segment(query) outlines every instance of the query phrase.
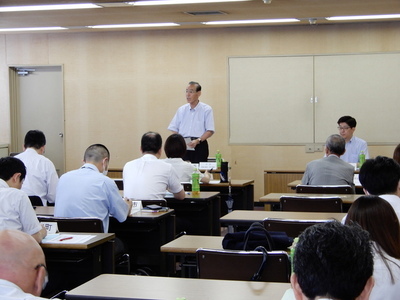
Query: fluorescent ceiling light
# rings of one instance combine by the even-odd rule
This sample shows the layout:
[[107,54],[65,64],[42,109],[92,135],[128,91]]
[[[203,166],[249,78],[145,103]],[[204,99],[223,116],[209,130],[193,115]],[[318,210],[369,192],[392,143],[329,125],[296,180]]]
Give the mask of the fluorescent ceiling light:
[[273,23],[280,23],[295,22],[299,22],[300,20],[292,18],[289,18],[285,19],[272,19],[252,20],[237,20],[229,21],[231,20],[223,21],[218,21],[202,22],[202,24],[209,25],[216,25],[245,24],[254,24]]
[[57,30],[65,30],[69,28],[61,27],[29,27],[27,28],[0,28],[0,32],[9,32],[26,31],[40,31]]
[[102,7],[91,3],[84,3],[80,4],[66,4],[46,5],[42,5],[22,6],[18,6],[0,7],[0,12],[12,12],[29,11],[33,11],[54,10],[59,10],[80,9],[98,8],[102,8]]
[[106,25],[102,25],[86,26],[89,28],[113,28],[126,28],[145,27],[157,27],[176,26],[180,26],[179,24],[175,23],[144,23],[140,24],[120,24]]
[[249,0],[156,0],[152,1],[143,1],[125,2],[130,5],[140,6],[161,5],[185,4],[192,4],[213,3],[234,2],[251,1]]
[[385,15],[369,15],[351,16],[341,16],[327,17],[326,19],[331,21],[350,20],[355,20],[380,19],[387,19],[400,18],[400,14],[387,14]]

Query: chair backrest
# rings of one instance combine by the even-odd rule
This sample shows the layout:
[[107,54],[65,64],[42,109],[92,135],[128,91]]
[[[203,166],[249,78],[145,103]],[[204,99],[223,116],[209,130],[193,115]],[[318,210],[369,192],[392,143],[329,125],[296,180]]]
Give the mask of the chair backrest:
[[[204,279],[242,280],[246,281],[250,281],[253,276],[259,269],[263,260],[263,253],[254,251],[217,250],[207,249],[198,249],[196,253],[198,273],[198,277]],[[289,282],[291,271],[291,267],[288,255],[285,251],[273,251],[268,253],[265,268],[261,276],[261,281],[280,282]]]
[[167,201],[164,199],[160,199],[162,200],[142,200],[142,204],[143,208],[147,206],[148,205],[160,205],[158,206],[166,207],[167,205]]
[[58,230],[61,232],[85,232],[102,233],[104,232],[102,220],[97,218],[86,217],[78,218],[68,218],[56,217],[42,216],[38,216],[39,222],[57,222]]
[[297,185],[296,188],[296,193],[304,193],[323,194],[354,194],[354,189],[349,185]]
[[123,183],[123,179],[114,179],[114,181],[116,184],[119,190],[124,190]]
[[285,219],[267,218],[263,220],[264,226],[268,231],[273,231],[284,232],[290,237],[294,238],[299,236],[306,228],[316,224],[324,223],[330,220],[301,220]]
[[28,196],[32,204],[32,206],[43,206],[43,203],[40,197],[38,196]]
[[281,210],[284,211],[312,212],[342,212],[342,201],[340,197],[312,197],[290,196],[282,196],[280,199]]

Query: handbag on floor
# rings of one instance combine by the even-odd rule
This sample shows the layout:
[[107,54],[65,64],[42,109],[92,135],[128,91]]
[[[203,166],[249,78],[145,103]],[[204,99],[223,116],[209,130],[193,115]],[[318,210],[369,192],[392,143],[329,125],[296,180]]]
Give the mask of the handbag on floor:
[[227,233],[223,239],[222,243],[223,249],[238,250],[253,250],[259,246],[263,246],[267,251],[280,250],[287,250],[287,248],[293,244],[293,238],[286,236],[288,235],[284,232],[267,231],[261,222],[255,222],[251,224],[248,230],[244,232]]

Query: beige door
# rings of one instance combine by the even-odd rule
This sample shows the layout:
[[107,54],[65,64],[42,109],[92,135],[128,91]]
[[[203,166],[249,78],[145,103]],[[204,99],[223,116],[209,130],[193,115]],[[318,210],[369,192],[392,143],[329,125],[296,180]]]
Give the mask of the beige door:
[[62,66],[16,66],[10,68],[10,73],[11,125],[12,142],[10,147],[12,152],[21,152],[23,148],[23,142],[26,132],[33,129],[37,129],[43,131],[46,137],[46,149],[45,156],[49,158],[54,164],[60,176],[65,172],[64,122],[63,76]]

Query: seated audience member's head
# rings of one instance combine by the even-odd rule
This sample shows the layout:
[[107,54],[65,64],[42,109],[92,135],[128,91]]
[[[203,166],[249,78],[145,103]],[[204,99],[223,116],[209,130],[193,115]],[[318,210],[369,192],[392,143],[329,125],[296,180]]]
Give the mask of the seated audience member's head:
[[330,154],[334,154],[339,156],[343,155],[345,151],[345,147],[346,143],[344,138],[337,134],[332,134],[334,135],[329,136],[326,142],[325,146],[327,151],[329,151]]
[[101,172],[106,175],[108,169],[110,157],[110,153],[106,146],[102,144],[93,144],[87,148],[84,154],[84,162],[86,163],[90,163],[96,166],[99,170]]
[[186,150],[187,146],[183,137],[179,134],[171,134],[166,140],[164,145],[164,149],[165,153],[168,158],[183,158],[186,152]]
[[360,170],[359,177],[360,182],[363,187],[365,192],[369,194],[375,195],[394,194],[399,194],[400,184],[400,165],[392,159],[387,157],[382,156],[378,156],[374,159],[368,159],[362,166]]
[[47,274],[45,258],[42,248],[40,246],[33,237],[23,232],[15,230],[4,230],[0,232],[0,279],[6,280],[13,283],[25,292],[39,297],[43,289],[47,282]]
[[369,234],[358,226],[350,226],[344,225],[336,221],[332,221],[312,226],[308,228],[300,235],[299,240],[296,246],[294,257],[294,273],[291,278],[292,285],[296,300],[325,299],[343,300],[362,299],[368,299],[372,288],[374,284],[373,273],[373,255],[369,238]]
[[2,157],[4,158],[0,158],[0,179],[4,180],[11,187],[17,188],[20,189],[22,185],[22,183],[25,178],[26,174],[26,170],[25,166],[23,162],[17,158],[13,157]]
[[147,132],[142,136],[141,143],[141,149],[143,153],[146,153],[155,155],[160,154],[162,145],[162,139],[159,133],[153,132]]
[[393,159],[398,163],[400,163],[400,143],[395,149],[393,155]]
[[45,136],[43,132],[39,130],[31,130],[26,133],[24,141],[24,147],[27,148],[33,148],[37,150],[45,146],[46,144],[46,140]]
[[390,257],[400,258],[400,226],[398,218],[391,204],[378,196],[374,195],[366,195],[360,197],[353,203],[348,212],[346,219],[346,224],[350,224],[355,223],[361,226],[365,230],[369,232],[371,240],[375,241],[378,247],[378,253],[383,254],[379,249],[382,248]]

